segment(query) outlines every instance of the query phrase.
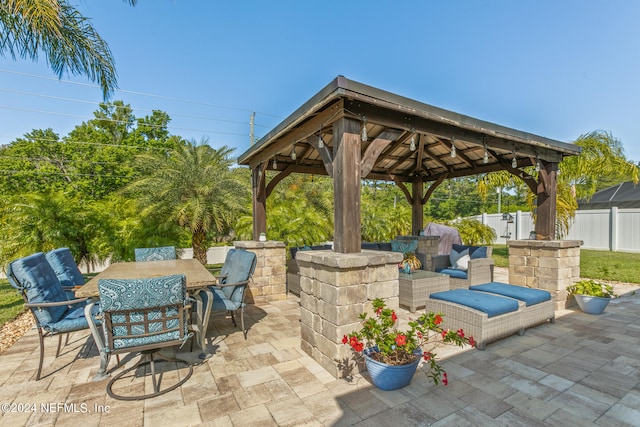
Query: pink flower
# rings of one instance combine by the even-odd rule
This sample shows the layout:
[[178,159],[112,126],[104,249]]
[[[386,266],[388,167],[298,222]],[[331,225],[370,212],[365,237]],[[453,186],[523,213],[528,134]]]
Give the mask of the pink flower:
[[477,346],[476,345],[476,343],[472,335],[470,338],[469,336],[469,344],[473,347]]
[[463,329],[459,329],[457,332],[458,336],[461,336],[459,337],[463,338],[465,337]]
[[443,373],[443,377],[442,381],[445,386],[448,385],[448,381],[447,374],[446,372]]

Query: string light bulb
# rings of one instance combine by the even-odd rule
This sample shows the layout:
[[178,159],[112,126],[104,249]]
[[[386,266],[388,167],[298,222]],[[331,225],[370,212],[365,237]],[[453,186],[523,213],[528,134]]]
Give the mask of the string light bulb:
[[517,168],[517,161],[516,156],[514,151],[514,156],[512,160],[511,166],[513,167],[511,168]]
[[324,143],[321,133],[319,133],[318,140],[318,146],[319,148],[323,148],[324,147]]
[[366,127],[367,121],[366,116],[363,116],[362,128],[361,133],[361,140],[363,141],[367,141],[368,139],[368,137]]
[[415,151],[416,149],[416,134],[415,129],[412,128],[412,133],[410,145],[410,149],[411,151]]
[[277,161],[275,157],[274,158],[272,165],[273,170],[277,170]]
[[291,158],[292,160],[296,160],[297,156],[295,150],[295,148],[293,148],[291,152]]
[[452,138],[451,141],[451,151],[450,156],[453,158],[457,157],[456,156],[456,148],[454,144],[454,138]]
[[540,171],[541,167],[540,161],[538,155],[536,158],[535,169],[535,171],[538,172]]
[[486,142],[484,142],[484,151],[483,160],[483,164],[487,164],[489,160],[487,146]]

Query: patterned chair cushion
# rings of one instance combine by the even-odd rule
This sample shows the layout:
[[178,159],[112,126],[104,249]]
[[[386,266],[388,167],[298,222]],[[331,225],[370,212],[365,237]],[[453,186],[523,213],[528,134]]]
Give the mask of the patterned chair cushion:
[[409,253],[415,253],[417,249],[418,245],[418,240],[391,240],[391,251],[396,252],[400,252],[404,254]]
[[[180,321],[177,317],[178,311],[176,307],[186,303],[186,280],[184,275],[173,275],[153,278],[129,279],[100,279],[98,283],[102,312],[111,313],[113,342],[112,346],[114,350],[169,341],[179,340],[181,336],[186,339],[187,335],[186,311],[183,321],[183,331],[179,329]],[[142,322],[144,318],[143,310],[153,309],[148,313],[149,322],[148,331],[141,325],[133,325],[130,332],[122,323],[127,321],[126,314],[122,311],[130,311],[130,321],[137,322]],[[124,338],[129,335],[139,335],[149,332],[149,336]],[[165,322],[163,317],[176,317]],[[108,335],[105,329],[105,339],[108,344]],[[176,329],[168,332],[161,332],[168,329]]]
[[174,246],[167,246],[165,247],[143,248],[137,248],[134,250],[135,254],[135,261],[138,262],[150,261],[167,260],[172,260],[176,259],[176,251]]
[[[47,261],[44,254],[40,252],[21,259],[16,260],[9,264],[7,271],[7,275],[12,286],[19,290],[23,290],[29,303],[60,302],[67,301],[68,299],[59,280],[51,266]],[[64,318],[69,308],[67,305],[42,308],[33,310],[41,326],[46,327],[46,326],[57,322]]]
[[52,267],[62,286],[81,286],[85,284],[85,280],[68,248],[58,248],[45,254],[46,259]]

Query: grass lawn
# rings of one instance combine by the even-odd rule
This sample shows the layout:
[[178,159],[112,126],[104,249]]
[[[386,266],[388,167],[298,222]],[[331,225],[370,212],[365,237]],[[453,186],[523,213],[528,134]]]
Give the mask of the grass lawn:
[[23,311],[23,299],[19,296],[14,288],[10,286],[6,279],[0,279],[0,326],[4,325],[7,322],[12,320]]

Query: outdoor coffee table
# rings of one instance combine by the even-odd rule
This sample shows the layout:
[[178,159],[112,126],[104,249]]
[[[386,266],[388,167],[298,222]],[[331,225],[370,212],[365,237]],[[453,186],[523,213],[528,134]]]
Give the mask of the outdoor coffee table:
[[424,307],[427,299],[431,293],[446,291],[450,289],[449,275],[422,270],[417,270],[409,274],[400,272],[399,277],[399,304],[408,307],[411,312],[415,312],[418,307]]

